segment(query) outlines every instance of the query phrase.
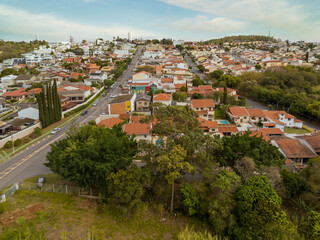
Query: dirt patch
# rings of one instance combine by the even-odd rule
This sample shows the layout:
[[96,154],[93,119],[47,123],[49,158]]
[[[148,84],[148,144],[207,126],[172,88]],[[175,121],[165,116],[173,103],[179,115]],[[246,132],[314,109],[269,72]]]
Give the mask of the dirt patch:
[[10,225],[16,222],[17,218],[19,218],[23,217],[26,219],[30,219],[34,217],[35,213],[36,213],[43,210],[44,209],[42,205],[43,204],[38,203],[27,207],[28,208],[21,208],[11,212],[7,212],[2,216],[0,220],[3,225]]

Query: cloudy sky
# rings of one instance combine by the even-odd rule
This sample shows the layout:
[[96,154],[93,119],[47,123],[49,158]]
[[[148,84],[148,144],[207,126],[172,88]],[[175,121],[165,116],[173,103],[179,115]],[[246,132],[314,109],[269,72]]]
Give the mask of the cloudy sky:
[[320,7],[319,0],[0,0],[0,39],[11,40],[33,40],[37,34],[40,39],[68,41],[70,34],[77,41],[84,39],[92,40],[100,37],[111,40],[113,36],[126,37],[130,31],[134,37],[153,38],[171,37],[175,39],[194,40],[204,40],[232,35],[249,34],[267,35],[270,30],[272,37],[293,40],[320,41]]

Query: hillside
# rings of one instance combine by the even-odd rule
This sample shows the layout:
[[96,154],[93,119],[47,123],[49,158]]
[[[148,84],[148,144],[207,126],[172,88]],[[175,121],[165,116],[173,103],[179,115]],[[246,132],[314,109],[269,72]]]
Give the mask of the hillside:
[[260,35],[240,35],[238,36],[230,36],[222,38],[217,39],[213,39],[203,42],[206,44],[212,44],[210,43],[218,44],[222,44],[228,42],[232,43],[239,42],[245,42],[262,41],[267,42],[271,41],[272,42],[276,42],[276,39],[272,37]]
[[186,217],[180,217],[170,218],[164,211],[162,206],[159,205],[152,208],[143,210],[131,216],[112,206],[101,204],[98,200],[94,200],[75,196],[57,193],[49,193],[38,191],[30,191],[18,190],[7,202],[0,204],[0,218],[1,222],[0,227],[0,239],[96,239],[177,239],[180,232],[188,226],[189,230],[193,225],[193,230],[204,231],[203,224],[198,220]]
[[38,41],[36,40],[28,43],[28,42],[21,41],[23,42],[5,41],[0,39],[0,62],[1,62],[6,59],[15,58],[17,58],[21,56],[21,54],[22,54],[32,51],[41,45],[45,45],[48,43],[45,41]]

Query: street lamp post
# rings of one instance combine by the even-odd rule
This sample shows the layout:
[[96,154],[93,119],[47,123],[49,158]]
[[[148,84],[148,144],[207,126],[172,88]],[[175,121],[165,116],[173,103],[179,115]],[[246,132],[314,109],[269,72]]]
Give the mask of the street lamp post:
[[13,154],[15,155],[14,142],[13,135],[11,135],[12,141]]

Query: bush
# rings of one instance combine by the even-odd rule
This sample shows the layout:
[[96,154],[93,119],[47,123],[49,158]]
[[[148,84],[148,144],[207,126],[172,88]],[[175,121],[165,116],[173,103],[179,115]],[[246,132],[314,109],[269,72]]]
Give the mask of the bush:
[[6,142],[6,144],[4,146],[4,148],[12,148],[12,141],[10,141]]
[[187,184],[183,184],[181,188],[179,190],[179,204],[184,213],[185,213],[190,216],[195,215],[198,213],[200,204],[200,198],[198,194],[195,190],[190,184],[186,183]]
[[37,135],[39,137],[42,133],[41,128],[37,127],[35,128],[33,133]]
[[22,140],[20,139],[18,139],[14,141],[14,146],[20,146],[22,144]]

